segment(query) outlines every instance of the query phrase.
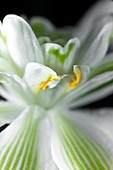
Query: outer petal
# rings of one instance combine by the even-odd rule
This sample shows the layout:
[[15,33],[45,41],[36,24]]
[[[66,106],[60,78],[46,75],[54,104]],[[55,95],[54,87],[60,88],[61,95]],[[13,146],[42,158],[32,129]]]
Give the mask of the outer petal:
[[86,110],[79,110],[67,111],[66,113],[69,118],[80,127],[82,128],[89,133],[93,135],[95,135],[94,134],[98,136],[100,141],[107,147],[110,152],[113,158],[113,132],[112,134],[113,130],[113,109],[111,108],[101,108],[103,109],[90,110],[84,109]]
[[0,71],[3,70],[7,71],[7,70],[11,72],[19,74],[19,72],[17,71],[19,71],[16,67],[15,63],[13,62],[8,50],[8,48],[6,43],[6,39],[2,34],[2,30],[3,26],[1,23],[0,28]]
[[48,111],[44,112],[44,114],[45,115],[42,120],[40,126],[40,135],[39,139],[40,143],[39,148],[40,146],[40,154],[39,152],[40,158],[42,155],[43,163],[43,170],[58,170],[57,165],[54,163],[51,152],[51,136],[52,128],[50,120],[48,113]]
[[113,53],[111,53],[107,55],[101,62],[102,63],[98,63],[95,67],[91,68],[91,72],[90,77],[91,78],[99,74],[101,74],[108,71],[112,71],[113,69]]
[[[2,57],[9,58],[9,54],[10,55],[6,44],[5,39],[2,34],[0,29],[0,54]],[[1,26],[2,28],[2,25]]]
[[86,39],[84,43],[81,46],[77,55],[77,64],[86,64],[94,67],[97,64],[104,58],[108,49],[109,43],[110,45],[110,40],[113,36],[113,23],[111,22],[107,24],[106,24],[99,33],[100,34],[96,35],[97,36],[93,38],[95,39],[92,39],[90,37],[90,40]]
[[98,100],[113,93],[113,72],[111,71],[112,72],[108,72],[95,77],[92,79],[91,79],[85,83],[80,86],[76,89],[64,96],[63,100],[62,100],[61,104],[65,105],[67,107],[77,107],[82,106],[86,104],[90,103],[96,100]]
[[53,131],[53,135],[51,143],[52,151],[52,155],[55,162],[60,170],[75,170],[73,169],[82,170],[80,169],[87,170],[92,170],[96,169],[101,170],[111,170],[112,161],[111,160],[111,156],[101,144],[97,142],[97,140],[93,135],[93,138],[86,133],[84,133],[66,117],[64,115],[56,113],[53,117],[53,124],[56,132]]
[[[76,26],[77,27],[74,27],[78,29],[75,29],[75,35],[80,38],[81,42],[82,41],[85,39],[89,32],[92,26],[92,24],[94,28],[94,23],[95,25],[97,19],[101,18],[103,15],[104,19],[107,14],[107,16],[111,14],[112,14],[113,10],[113,2],[109,0],[100,0],[98,1],[92,6],[81,20]],[[96,23],[95,29],[97,30],[98,26]],[[107,21],[108,20],[104,21],[107,22]]]
[[0,72],[0,81],[3,85],[4,86],[0,86],[0,93],[2,97],[3,97],[12,103],[13,103],[19,106],[25,106],[29,104],[35,103],[35,98],[34,94],[33,94],[28,86],[25,82],[24,80],[17,76],[18,75],[2,72]]
[[35,36],[30,27],[22,18],[15,15],[9,15],[5,17],[3,21],[3,27],[7,41],[8,48],[11,55],[15,63],[21,68],[23,68],[28,62],[32,61],[36,61],[40,63],[43,63],[43,58],[39,43]]
[[14,105],[14,104],[7,102],[1,101],[0,104],[0,126],[4,125],[2,124],[10,123],[19,115],[22,109],[23,108]]
[[6,71],[18,74],[19,75],[21,75],[21,72],[17,69],[16,69],[15,65],[11,60],[7,58],[2,58],[4,57],[0,56],[0,71]]
[[80,45],[80,43],[78,39],[77,38],[73,38],[68,41],[64,47],[61,47],[60,45],[53,43],[47,43],[42,46],[42,48],[44,56],[44,63],[47,67],[48,66],[54,70],[59,74],[65,74],[71,72],[72,72],[72,66],[76,63],[73,63],[76,53]]
[[39,133],[40,117],[41,111],[40,109],[35,107],[36,108],[28,108],[24,111],[22,113],[19,117],[0,134],[0,169],[7,170],[5,169],[14,170],[20,170],[20,169],[24,170],[29,169],[27,170],[43,169],[41,159],[41,155],[39,155],[39,149],[40,151],[39,144]]

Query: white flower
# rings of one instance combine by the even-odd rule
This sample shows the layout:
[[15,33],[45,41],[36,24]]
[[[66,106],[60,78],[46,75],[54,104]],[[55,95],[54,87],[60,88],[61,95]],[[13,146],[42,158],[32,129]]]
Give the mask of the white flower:
[[[113,110],[100,110],[95,112],[98,113],[91,116],[90,115],[88,110],[86,114],[85,111],[76,110],[74,116],[73,112],[69,111],[70,107],[77,107],[96,100],[111,94],[113,90],[113,66],[110,61],[113,61],[113,57],[105,58],[109,44],[109,40],[112,36],[113,28],[113,24],[111,21],[104,26],[99,32],[98,36],[96,36],[89,46],[88,50],[84,51],[84,55],[81,59],[82,51],[78,50],[80,44],[78,39],[76,38],[69,40],[64,47],[54,43],[47,43],[40,46],[36,38],[29,25],[20,17],[13,15],[8,15],[5,18],[1,27],[1,41],[2,47],[0,61],[0,80],[3,86],[0,86],[0,93],[8,101],[2,101],[0,104],[0,125],[7,123],[11,123],[0,135],[0,170],[33,170],[37,169],[52,170],[75,170],[73,169],[82,170],[95,170],[108,170],[112,169],[113,159],[113,134],[112,136],[113,128],[112,124],[113,114]],[[83,49],[81,45],[79,49]]]

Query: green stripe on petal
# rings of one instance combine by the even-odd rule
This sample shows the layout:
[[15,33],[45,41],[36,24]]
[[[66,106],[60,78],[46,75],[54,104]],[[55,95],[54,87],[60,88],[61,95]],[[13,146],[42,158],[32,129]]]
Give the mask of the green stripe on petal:
[[[39,166],[40,157],[39,156],[39,127],[40,123],[41,115],[40,116],[41,111],[39,108],[35,107],[33,108],[28,108],[22,112],[22,114],[7,128],[0,134],[0,169],[5,170],[30,170],[37,170]],[[40,170],[43,168],[39,168]]]
[[99,74],[101,74],[108,71],[112,71],[113,69],[113,53],[109,54],[108,57],[107,55],[103,61],[100,62],[102,63],[100,63],[91,69],[91,73],[90,78],[91,78]]
[[60,170],[92,170],[96,169],[101,170],[111,170],[111,160],[110,156],[104,148],[97,142],[87,135],[86,135],[78,128],[73,124],[63,115],[55,114],[52,118],[54,126],[56,130],[56,132],[53,132],[53,136],[51,145],[53,158],[55,162]]

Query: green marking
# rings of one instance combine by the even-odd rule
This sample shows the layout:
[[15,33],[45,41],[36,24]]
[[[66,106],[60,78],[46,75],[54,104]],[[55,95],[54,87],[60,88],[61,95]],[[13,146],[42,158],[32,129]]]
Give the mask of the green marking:
[[[10,162],[8,159],[7,165],[6,163],[5,169],[8,169],[10,166],[12,162],[14,157],[15,157],[15,154],[17,150],[18,146],[21,141],[21,137],[18,141],[18,142],[15,146],[12,152],[10,159]],[[23,150],[24,146],[24,140],[22,143],[21,149],[20,149],[16,158],[16,160],[13,166],[13,169],[16,170],[16,167],[18,163],[21,158],[21,154]],[[29,131],[26,131],[25,140],[27,138],[28,132]],[[28,126],[28,127],[25,127],[25,129],[29,127],[30,126],[30,121],[29,119]],[[23,136],[22,132],[21,135]]]
[[[73,164],[73,168],[76,170],[74,166],[74,163],[78,166],[80,169],[81,167],[81,170],[83,169],[84,170],[84,167],[88,168],[87,163],[86,165],[86,161],[85,163],[81,155],[80,154],[80,153],[78,149],[75,145],[75,143],[73,143],[73,142],[67,133],[65,133],[62,131],[62,127],[60,125],[59,128],[61,132],[60,138],[61,138],[63,142],[61,143],[64,145],[68,148],[73,161],[74,162]],[[65,135],[66,135],[68,139],[70,142],[70,143],[67,141]],[[65,126],[64,128],[66,128]],[[73,150],[72,148],[73,146]]]
[[62,64],[64,64],[65,61],[69,56],[71,52],[75,46],[75,44],[74,43],[70,43],[65,53],[63,54],[61,54],[60,49],[57,49],[53,48],[49,50],[48,54],[51,55],[52,55],[59,59]]
[[90,78],[94,77],[95,76],[103,73],[109,71],[113,71],[113,58],[112,60],[105,62],[97,66],[91,70]]
[[[105,158],[100,151],[101,149],[101,151],[105,153],[106,157],[109,159],[109,163],[111,160],[109,155],[108,157],[108,154],[106,150],[98,143],[94,141],[93,140],[92,138],[83,134],[78,128],[76,129],[74,125],[70,123],[69,125],[69,122],[65,122],[66,124],[65,129],[68,125],[68,130],[69,128],[72,132],[73,130],[73,134],[75,138],[76,141],[76,137],[77,135],[81,141],[85,141],[83,143],[84,145],[92,155],[94,155],[93,157],[97,164],[99,168],[102,166],[103,166],[103,164],[99,162],[99,161],[96,155],[93,151],[89,145],[90,145],[94,148],[96,152],[107,167],[107,168],[111,168],[108,166],[108,163]],[[88,161],[91,161],[89,160],[91,159],[87,158]],[[93,165],[92,162],[89,164]],[[75,135],[75,130],[76,132],[76,136]],[[100,150],[98,149],[99,146]],[[68,121],[67,119],[66,121]],[[63,124],[63,121],[62,122]]]
[[[91,170],[90,166],[91,167],[94,169],[100,168],[97,170],[110,170],[111,160],[110,156],[106,150],[98,143],[88,136],[83,133],[64,116],[62,115],[58,116],[55,116],[54,119],[57,125],[57,130],[62,142],[61,143],[62,154],[64,155],[64,151],[66,156],[67,156],[70,163],[73,167],[74,170],[75,168],[74,163],[81,169],[79,170],[84,170],[84,168],[88,168],[86,169]],[[76,155],[77,154],[80,160],[80,162],[77,160]],[[80,153],[82,153],[83,153],[84,157],[83,157],[81,157]],[[85,162],[84,156],[88,163],[88,164]],[[70,145],[71,144],[73,147],[73,151],[72,149]],[[88,151],[88,154],[85,149],[85,147]],[[70,142],[70,144],[67,140],[68,138]],[[80,152],[79,152],[78,148],[82,151]],[[90,153],[92,157],[92,159],[91,160]],[[74,139],[76,141],[74,144],[74,140],[73,142]],[[79,163],[82,162],[82,165]],[[73,160],[75,161],[73,164]],[[76,146],[77,143],[78,147]],[[70,136],[71,134],[72,136],[72,137]],[[81,141],[81,142],[79,141],[80,139]],[[70,153],[71,155],[71,156],[69,155]],[[94,159],[94,163],[93,161]],[[96,162],[96,166],[95,164]],[[104,166],[103,164],[104,162]],[[73,140],[72,139],[73,137]],[[103,155],[104,154],[106,155]]]

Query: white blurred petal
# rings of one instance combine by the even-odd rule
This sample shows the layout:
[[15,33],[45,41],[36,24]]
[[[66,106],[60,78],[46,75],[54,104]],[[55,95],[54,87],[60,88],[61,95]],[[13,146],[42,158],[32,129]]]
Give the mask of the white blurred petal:
[[104,59],[94,67],[91,68],[91,72],[90,77],[91,78],[99,74],[101,74],[108,71],[112,71],[113,69],[113,54],[111,51],[111,53],[106,55]]
[[69,93],[65,95],[61,103],[63,105],[66,107],[76,107],[83,106],[83,105],[91,103],[107,96],[113,93],[113,72],[111,71],[112,72],[107,72],[103,74],[101,74],[89,80],[82,84],[77,88]]
[[89,65],[93,67],[98,64],[98,63],[102,61],[102,60],[105,56],[107,52],[110,42],[110,40],[113,36],[113,23],[111,22],[107,24],[106,24],[101,30],[98,35],[97,34],[95,38],[94,36],[93,42],[92,40],[87,46],[87,41],[89,40],[85,40],[85,42],[81,48],[80,48],[78,53],[77,56],[77,64],[85,64]]
[[23,108],[16,106],[13,104],[8,102],[2,101],[0,103],[0,126],[4,125],[2,124],[10,123],[19,115]]
[[[109,15],[113,13],[113,2],[110,0],[100,0],[98,1],[88,10],[84,16],[78,23],[75,28],[75,36],[79,37],[82,42],[85,39],[89,32],[93,24],[93,27],[96,22],[95,21],[100,17],[104,16],[104,19],[106,15]],[[95,28],[96,30],[96,27]]]

